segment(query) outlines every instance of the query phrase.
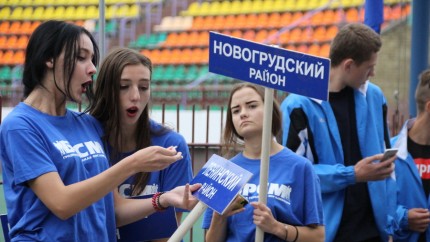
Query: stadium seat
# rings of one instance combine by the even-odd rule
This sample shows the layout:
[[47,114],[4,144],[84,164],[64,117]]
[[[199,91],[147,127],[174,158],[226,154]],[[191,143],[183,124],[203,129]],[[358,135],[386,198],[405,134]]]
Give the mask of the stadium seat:
[[41,20],[43,17],[45,10],[46,9],[42,6],[39,6],[35,8],[33,14],[30,16],[31,20]]
[[11,8],[9,7],[5,7],[3,6],[0,10],[0,19],[5,20],[11,19],[10,18],[11,12]]
[[0,68],[0,82],[3,82],[7,80],[11,80],[12,78],[12,72],[10,67],[8,66],[4,66]]
[[17,35],[10,35],[7,39],[5,45],[8,48],[13,49],[17,48],[16,44],[18,39]]
[[267,23],[267,27],[272,28],[278,28],[282,27],[281,16],[279,13],[275,12],[276,13],[271,13],[269,16],[268,22]]
[[9,32],[10,22],[8,21],[2,21],[0,24],[0,34],[8,34]]
[[16,48],[19,49],[25,49],[28,43],[29,39],[27,35],[21,35],[17,40],[16,44]]
[[260,28],[267,28],[269,24],[269,15],[266,13],[261,13],[257,15],[257,17],[256,22],[257,20],[255,27]]
[[8,47],[6,45],[7,39],[8,38],[4,35],[0,35],[0,50]]

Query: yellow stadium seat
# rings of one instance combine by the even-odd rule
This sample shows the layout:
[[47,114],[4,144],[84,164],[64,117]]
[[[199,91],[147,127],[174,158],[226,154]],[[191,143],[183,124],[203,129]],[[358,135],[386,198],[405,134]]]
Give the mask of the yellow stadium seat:
[[231,8],[230,9],[229,14],[239,14],[241,11],[241,1],[239,0],[233,0],[231,4]]
[[45,10],[43,6],[39,6],[35,8],[32,16],[31,17],[32,20],[39,20],[43,18],[44,12]]
[[218,15],[223,13],[220,13],[221,5],[222,4],[218,1],[215,1],[211,2],[211,3],[207,12],[208,13],[203,15]]
[[25,7],[22,13],[22,14],[19,19],[22,20],[30,20],[32,19],[33,11],[33,7],[28,6],[30,7]]
[[181,12],[182,15],[197,16],[199,14],[200,6],[199,2],[196,1],[191,3],[186,11]]
[[135,4],[132,4],[129,8],[127,13],[126,11],[126,17],[133,18],[135,18],[139,16],[140,9],[139,5]]
[[233,3],[228,0],[223,0],[220,5],[219,12],[219,14],[223,15],[236,14],[231,10],[233,10],[232,7]]
[[[79,6],[76,8],[75,15],[75,19],[78,20],[85,20],[86,18],[86,10],[85,6]],[[107,20],[107,15],[106,18]]]
[[52,19],[56,19],[58,20],[63,19],[65,12],[65,7],[63,6],[58,6],[57,8],[56,6],[54,13],[52,17],[54,18]]
[[117,17],[117,15],[118,7],[115,5],[108,5],[107,7],[106,5],[106,10],[105,15],[106,19],[112,19]]
[[14,9],[10,15],[9,19],[14,20],[20,20],[23,13],[23,8],[21,7],[18,7],[14,8]]
[[86,13],[86,19],[97,19],[99,16],[99,11],[98,7],[97,7],[93,5],[89,6],[88,6],[86,11],[87,15]]
[[44,20],[53,19],[54,17],[55,11],[55,7],[51,6],[47,7],[46,7],[43,14],[40,19],[40,20]]
[[245,14],[252,13],[253,9],[253,4],[251,0],[245,0],[243,1],[242,2],[240,12],[241,13]]
[[269,12],[280,11],[274,8],[275,4],[275,0],[265,0],[264,2],[263,0],[262,12]]
[[209,2],[202,2],[200,5],[198,15],[203,16],[209,15],[210,13],[210,9],[211,3]]
[[11,11],[10,7],[2,7],[0,10],[0,19],[6,20],[10,19]]
[[253,0],[252,4],[252,8],[251,12],[254,13],[260,13],[264,12],[263,5],[264,7],[264,3],[263,0]]
[[67,6],[64,13],[63,19],[68,20],[76,20],[75,15],[76,10],[74,6]]

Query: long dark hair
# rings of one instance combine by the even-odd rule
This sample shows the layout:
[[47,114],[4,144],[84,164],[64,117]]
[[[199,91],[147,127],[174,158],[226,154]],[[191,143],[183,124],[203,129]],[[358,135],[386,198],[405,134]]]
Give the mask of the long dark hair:
[[[100,121],[105,131],[103,139],[106,145],[110,142],[110,155],[111,161],[116,161],[120,158],[120,154],[123,150],[121,141],[122,137],[121,129],[119,104],[120,80],[124,68],[129,65],[136,65],[141,64],[149,69],[151,79],[152,73],[152,63],[150,59],[143,55],[133,50],[125,48],[116,48],[109,53],[104,60],[101,66],[97,77],[95,89],[95,102],[87,108],[88,112]],[[149,107],[149,103],[143,111],[137,122],[137,131],[134,137],[137,146],[135,150],[145,148],[151,145],[151,135],[160,135],[170,130],[163,126],[161,129],[153,130],[150,128]],[[137,195],[141,193],[145,187],[151,173],[142,172],[135,175],[132,190],[132,195]]]
[[[65,90],[64,96],[71,99],[70,88],[70,83],[71,79],[79,53],[80,44],[79,40],[82,34],[88,35],[93,45],[94,51],[94,55],[92,61],[95,66],[98,64],[99,52],[96,42],[90,33],[82,27],[61,21],[52,20],[43,23],[37,27],[31,36],[27,45],[23,72],[24,98],[27,97],[38,85],[44,88],[42,81],[47,69],[46,62],[53,61],[54,72],[56,68],[64,68],[63,79]],[[93,100],[93,83],[87,86],[86,96],[90,104]],[[63,66],[57,66],[56,61],[64,50],[64,61]],[[54,78],[55,84],[59,90],[57,82]]]

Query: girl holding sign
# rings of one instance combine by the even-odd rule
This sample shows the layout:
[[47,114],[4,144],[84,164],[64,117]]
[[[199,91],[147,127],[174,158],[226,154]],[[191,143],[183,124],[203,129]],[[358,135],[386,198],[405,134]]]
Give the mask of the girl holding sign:
[[258,202],[258,197],[260,169],[260,161],[262,146],[262,138],[264,107],[264,91],[262,87],[247,83],[241,83],[233,87],[229,100],[227,110],[226,126],[224,132],[224,138],[226,153],[228,155],[235,151],[238,146],[244,146],[242,151],[230,160],[254,174],[248,183],[241,190],[240,195],[250,202],[242,209],[237,209],[238,199],[221,215],[209,209],[204,213],[203,228],[207,229],[206,242],[223,241],[255,241],[256,225],[265,232],[264,241],[324,241],[323,215],[319,181],[313,170],[312,164],[307,160],[297,155],[277,142],[275,137],[281,131],[282,123],[279,106],[275,100],[273,106],[272,132],[273,138],[270,147],[270,164],[269,168],[267,204]]

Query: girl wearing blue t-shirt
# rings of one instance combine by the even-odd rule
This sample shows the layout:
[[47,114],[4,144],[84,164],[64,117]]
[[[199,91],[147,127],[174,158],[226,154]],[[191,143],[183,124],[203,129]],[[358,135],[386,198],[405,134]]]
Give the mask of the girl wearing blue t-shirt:
[[254,175],[239,193],[251,203],[242,209],[236,210],[234,205],[229,207],[228,213],[221,215],[208,209],[205,214],[202,228],[207,229],[206,242],[221,241],[255,241],[256,225],[264,232],[264,241],[324,241],[324,230],[319,181],[313,170],[312,164],[304,158],[297,155],[277,142],[275,138],[282,128],[281,115],[278,104],[274,101],[273,108],[272,131],[273,137],[270,146],[270,157],[267,205],[258,201],[261,150],[264,108],[264,89],[258,86],[247,83],[242,83],[233,87],[228,104],[227,111],[226,126],[224,132],[224,139],[226,151],[233,151],[239,146],[243,147],[242,151],[230,160],[236,164],[250,171]]
[[88,102],[92,102],[92,77],[96,72],[98,57],[98,49],[95,41],[90,33],[82,27],[60,21],[48,21],[43,23],[33,32],[27,47],[23,74],[24,98],[3,121],[0,132],[0,159],[2,163],[4,190],[7,207],[11,241],[116,241],[116,226],[132,222],[148,215],[163,207],[177,206],[189,209],[198,202],[189,194],[200,186],[182,186],[154,199],[129,201],[112,192],[126,179],[137,172],[147,172],[163,169],[180,158],[182,154],[173,148],[151,147],[139,151],[121,160],[114,166],[110,167],[101,138],[103,134],[99,123],[89,115],[76,112],[66,109],[66,101],[82,103],[82,95],[86,94]]
[[[124,197],[133,197],[169,191],[175,187],[189,183],[192,179],[191,161],[188,146],[182,135],[150,119],[149,112],[150,91],[152,68],[151,60],[138,52],[127,48],[116,48],[107,55],[102,64],[99,71],[95,89],[95,102],[89,108],[90,112],[102,125],[105,131],[104,141],[107,145],[113,166],[121,159],[130,155],[140,149],[153,145],[164,147],[174,147],[182,153],[182,158],[163,170],[150,172],[141,172],[129,178],[119,186],[118,191]],[[177,211],[177,220],[180,221],[182,212]]]

